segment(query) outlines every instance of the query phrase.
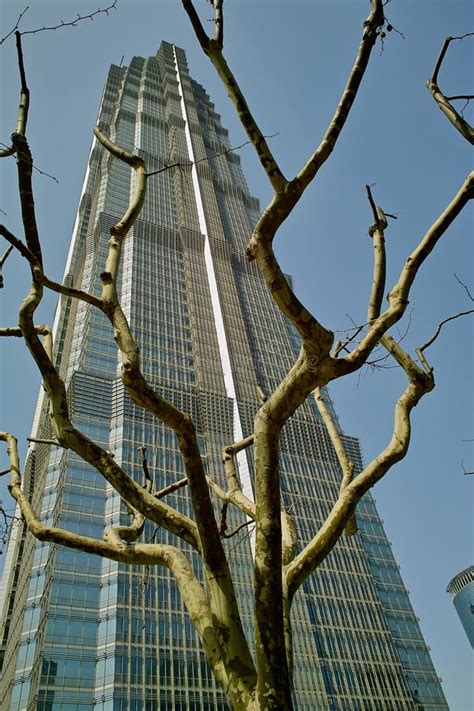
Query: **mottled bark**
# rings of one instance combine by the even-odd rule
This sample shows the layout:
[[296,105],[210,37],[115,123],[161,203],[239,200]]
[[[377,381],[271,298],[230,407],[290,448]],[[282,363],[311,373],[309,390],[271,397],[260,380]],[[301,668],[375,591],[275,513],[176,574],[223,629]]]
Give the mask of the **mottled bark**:
[[472,36],[474,33],[468,33],[470,34],[457,37],[446,37],[446,38],[435,66],[432,77],[427,81],[427,88],[440,109],[446,117],[463,137],[472,144],[474,144],[474,129],[455,108],[451,102],[459,99],[468,101],[474,99],[474,96],[470,95],[447,97],[441,90],[438,84],[438,75],[447,51],[452,40],[461,40],[468,36]]

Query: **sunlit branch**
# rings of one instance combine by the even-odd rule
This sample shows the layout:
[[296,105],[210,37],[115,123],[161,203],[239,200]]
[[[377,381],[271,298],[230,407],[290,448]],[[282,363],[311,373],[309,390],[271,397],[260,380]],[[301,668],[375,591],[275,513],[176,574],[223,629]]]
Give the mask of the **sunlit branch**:
[[[142,544],[116,545],[106,540],[100,540],[54,527],[45,526],[36,515],[27,497],[22,491],[20,469],[16,438],[8,433],[0,431],[0,441],[7,442],[7,450],[10,463],[10,476],[9,491],[17,502],[29,531],[39,540],[55,543],[130,565],[161,565],[167,567],[174,576],[187,609],[206,650],[210,664],[216,677],[226,688],[232,675],[232,669],[229,677],[225,667],[221,646],[218,640],[212,613],[205,592],[196,577],[188,560],[181,550],[170,545],[154,544]],[[230,695],[235,696],[235,687]],[[238,688],[238,682],[232,681]]]
[[64,446],[56,440],[50,439],[45,439],[33,437],[27,437],[27,442],[42,444],[60,447]]
[[366,184],[366,190],[374,221],[369,230],[369,234],[373,241],[374,262],[373,279],[368,309],[367,319],[370,325],[380,315],[385,287],[386,281],[386,258],[384,236],[384,231],[388,225],[386,217],[382,209],[375,205],[370,186]]
[[463,118],[450,102],[454,100],[463,98],[469,101],[473,96],[455,96],[447,97],[440,89],[438,83],[438,75],[449,46],[453,40],[462,40],[467,37],[474,35],[474,33],[468,33],[464,35],[455,37],[448,36],[445,40],[437,60],[432,76],[427,82],[427,87],[433,98],[441,110],[462,136],[472,144],[474,144],[474,130],[470,124]]
[[313,539],[296,557],[286,570],[289,597],[292,599],[296,591],[304,581],[321,563],[333,548],[361,498],[376,482],[382,478],[391,467],[405,456],[410,441],[411,431],[410,414],[421,398],[434,387],[434,380],[431,372],[427,373],[418,368],[408,356],[404,359],[400,357],[402,349],[394,341],[396,348],[393,354],[405,363],[409,382],[405,390],[395,405],[393,434],[387,446],[342,492],[325,521]]
[[353,352],[345,357],[334,362],[339,370],[340,375],[356,370],[365,362],[373,349],[390,327],[400,320],[407,308],[411,287],[419,270],[435,247],[437,243],[474,194],[474,173],[470,173],[457,193],[450,203],[433,224],[407,259],[402,269],[398,280],[388,296],[389,304],[388,309],[375,319],[370,330]]
[[225,87],[229,96],[235,107],[243,127],[255,148],[260,161],[275,191],[280,191],[284,189],[287,183],[266,141],[263,133],[258,126],[251,112],[244,95],[222,53],[222,33],[223,27],[222,0],[217,3],[219,15],[222,20],[220,27],[216,22],[216,28],[219,34],[218,39],[209,39],[191,0],[182,0],[182,4],[188,15],[200,44],[203,50],[209,58],[215,68]]
[[353,67],[335,113],[320,144],[309,160],[292,182],[297,183],[302,190],[310,183],[331,154],[346,122],[368,65],[371,53],[376,41],[379,29],[385,22],[382,0],[371,0],[371,11],[367,19],[364,23],[363,35]]
[[224,39],[224,27],[223,4],[223,0],[212,0],[214,8],[215,35],[214,39],[218,48],[221,50],[223,49]]
[[[354,464],[348,456],[341,436],[337,429],[332,416],[325,402],[320,388],[318,387],[314,392],[315,399],[319,412],[328,432],[341,468],[343,474],[340,486],[340,494],[349,485],[352,480],[354,472]],[[358,531],[355,513],[349,520],[344,529],[346,535],[349,536],[353,535]]]
[[54,292],[62,295],[68,297],[80,300],[102,310],[104,308],[102,299],[85,291],[56,282],[50,279],[41,271],[41,273],[37,275],[38,281],[44,286]]
[[[135,542],[143,532],[146,520],[146,516],[141,513],[136,509],[130,506],[125,502],[127,508],[129,512],[133,517],[131,524],[127,525],[115,525],[108,528],[104,533],[104,540],[114,544],[118,548],[123,547],[127,544]],[[147,493],[151,493],[152,484],[151,479],[148,479],[144,488]]]
[[188,485],[188,479],[189,478],[185,477],[161,489],[153,494],[156,498],[160,499]]

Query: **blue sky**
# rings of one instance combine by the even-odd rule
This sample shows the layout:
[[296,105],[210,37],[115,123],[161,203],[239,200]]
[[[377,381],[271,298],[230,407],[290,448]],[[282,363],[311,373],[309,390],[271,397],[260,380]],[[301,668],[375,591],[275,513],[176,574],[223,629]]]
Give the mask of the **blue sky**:
[[[376,202],[399,217],[387,230],[388,286],[393,283],[407,255],[459,188],[470,167],[468,146],[435,106],[425,87],[445,36],[473,31],[472,3],[463,0],[392,0],[386,7],[388,18],[405,35],[387,34],[383,53],[376,47],[351,117],[335,152],[275,240],[284,270],[293,275],[298,295],[328,328],[341,329],[365,321],[372,266],[371,242],[366,232],[371,219],[363,185],[373,182]],[[378,505],[452,710],[467,711],[473,706],[469,645],[445,589],[451,577],[472,562],[472,478],[463,475],[462,465],[474,469],[473,436],[473,320],[468,318],[449,324],[428,354],[438,386],[416,407],[411,452],[374,491]],[[101,92],[109,64],[154,54],[163,38],[186,49],[191,73],[209,92],[235,146],[246,140],[227,97],[199,46],[178,0],[119,0],[117,10],[76,27],[24,37],[24,51],[31,96],[28,136],[37,167],[59,178],[59,183],[35,174],[35,195],[48,275],[61,279]],[[291,178],[318,143],[338,101],[354,57],[369,6],[368,0],[261,0],[227,0],[225,54],[265,135],[278,133],[270,142],[284,173]],[[474,289],[472,211],[468,207],[443,238],[420,275],[410,300],[411,326],[404,343],[412,349],[427,340],[440,320],[472,306],[453,273]],[[359,437],[367,462],[387,443],[391,431],[394,403],[404,387],[404,377],[394,369],[371,373],[364,372],[330,388],[341,423],[347,433]],[[11,341],[1,343],[1,390],[0,427],[14,432],[23,442],[30,429],[39,382],[28,353]],[[0,141],[7,142],[16,120],[18,80],[13,40],[0,47],[2,97]],[[11,254],[4,268],[5,287],[0,294],[1,325],[15,325],[18,304],[28,288],[28,269],[18,255]],[[472,93],[472,42],[454,43],[438,81],[449,94]],[[22,29],[35,28],[97,9],[97,0],[57,1],[34,3],[23,19]],[[1,221],[21,236],[13,158],[1,162]],[[251,191],[265,204],[271,192],[249,145],[240,151]],[[4,0],[0,13],[0,35],[12,28],[26,1]],[[45,299],[39,320],[51,323],[55,298]],[[196,0],[204,18],[211,16],[210,4]]]

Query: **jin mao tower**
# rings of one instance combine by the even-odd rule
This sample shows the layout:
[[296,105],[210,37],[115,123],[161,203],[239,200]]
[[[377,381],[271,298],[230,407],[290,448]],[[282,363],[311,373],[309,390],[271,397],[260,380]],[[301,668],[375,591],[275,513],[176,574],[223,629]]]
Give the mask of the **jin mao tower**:
[[[150,173],[175,163],[182,167],[158,172],[150,184],[142,213],[125,241],[120,282],[120,300],[140,348],[144,374],[160,393],[194,418],[210,476],[222,479],[221,448],[251,432],[260,391],[271,392],[293,363],[300,343],[296,333],[272,302],[255,264],[246,262],[245,247],[259,214],[259,202],[250,195],[237,155],[205,90],[189,76],[184,51],[164,41],[155,57],[133,59],[128,67],[111,66],[100,105],[97,125],[119,145],[143,157]],[[173,581],[166,570],[136,568],[34,540],[19,526],[10,536],[0,611],[3,620],[1,706],[6,711],[155,711],[228,709],[223,691],[217,686]],[[343,540],[298,595],[294,605],[295,709],[329,711],[446,710],[446,702],[372,498],[368,494],[358,507],[359,535]],[[141,451],[144,446],[156,490],[185,476],[177,443],[170,431],[130,401],[119,378],[119,362],[109,322],[89,304],[61,298],[54,325],[57,364],[67,385],[70,410],[76,426],[112,453],[117,461],[139,480],[142,475]],[[28,453],[24,481],[35,508],[48,523],[100,538],[105,527],[128,519],[118,496],[102,477],[71,451],[33,443]],[[300,538],[307,541],[327,515],[339,489],[340,473],[337,459],[314,402],[307,401],[286,426],[281,444],[283,504],[297,512]],[[98,289],[110,228],[125,213],[133,186],[132,169],[113,158],[93,140],[63,282],[92,292]],[[227,544],[247,637],[252,640],[252,536],[243,534]],[[40,394],[32,433],[40,439],[50,436],[47,406]],[[242,452],[238,462],[243,489],[252,497],[252,460]],[[181,488],[170,494],[169,503],[190,515],[187,491]],[[362,466],[358,441],[345,435],[345,444],[356,466]],[[147,524],[143,539],[168,542],[168,533]]]

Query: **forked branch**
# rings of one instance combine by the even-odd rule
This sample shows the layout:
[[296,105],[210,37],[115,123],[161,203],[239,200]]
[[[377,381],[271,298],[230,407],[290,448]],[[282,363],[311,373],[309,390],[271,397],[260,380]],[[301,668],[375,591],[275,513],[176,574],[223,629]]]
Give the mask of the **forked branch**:
[[424,351],[433,344],[440,334],[443,326],[449,322],[461,317],[474,314],[474,309],[470,309],[470,310],[458,313],[443,320],[438,324],[433,334],[423,345],[416,349],[416,352],[418,356],[420,361],[425,368],[426,362],[425,357],[423,354]]
[[357,504],[365,493],[386,474],[393,465],[404,457],[408,449],[411,435],[411,427],[410,416],[413,409],[422,397],[434,387],[433,373],[426,373],[417,367],[406,353],[401,354],[402,348],[393,340],[393,353],[399,360],[400,364],[405,364],[409,383],[395,406],[393,434],[387,446],[357,477],[341,492],[328,517],[312,540],[286,569],[286,578],[290,600],[308,576],[316,569],[331,551],[355,511]]
[[474,35],[474,33],[468,33],[464,35],[455,37],[447,36],[439,55],[431,78],[427,82],[427,87],[433,98],[441,110],[462,136],[472,144],[474,144],[474,129],[455,108],[451,102],[455,100],[462,99],[471,100],[472,96],[465,95],[453,96],[447,97],[441,90],[438,84],[438,74],[440,70],[448,49],[452,41],[457,40],[462,40],[467,37]]
[[363,365],[376,345],[389,328],[399,321],[405,312],[409,302],[410,290],[418,272],[441,238],[466,205],[474,196],[474,172],[471,172],[467,177],[457,193],[446,208],[432,225],[407,259],[400,273],[399,279],[392,289],[388,296],[389,306],[386,310],[372,321],[371,328],[351,354],[336,361],[336,367],[339,371],[338,377],[349,372],[353,372]]
[[[106,540],[96,539],[55,527],[45,526],[35,513],[27,497],[22,490],[19,458],[16,438],[8,432],[0,432],[0,441],[6,442],[9,461],[10,481],[8,487],[12,496],[18,504],[27,528],[38,540],[55,543],[130,565],[161,565],[169,569],[175,578],[182,597],[207,653],[210,664],[216,677],[225,689],[229,687],[232,677],[226,670],[221,648],[207,597],[190,564],[183,552],[174,546],[158,544],[137,544],[133,542],[137,537],[131,531],[128,537],[123,529],[116,538],[106,534]],[[232,687],[231,698],[236,694]],[[129,545],[123,545],[125,540],[129,541]]]
[[229,96],[235,107],[242,124],[250,140],[254,146],[260,161],[275,191],[281,191],[285,189],[287,182],[278,165],[268,145],[264,135],[253,117],[244,95],[225,59],[222,52],[223,46],[223,0],[212,0],[215,12],[216,38],[211,40],[206,33],[192,0],[182,0],[183,6],[189,17],[198,40],[203,50],[209,58],[215,68],[225,87]]
[[333,151],[336,143],[349,115],[368,65],[372,50],[378,37],[380,28],[384,25],[385,21],[383,8],[384,4],[383,0],[371,0],[371,12],[364,23],[362,38],[355,61],[336,111],[320,144],[306,164],[292,182],[297,184],[302,191],[311,182]]

